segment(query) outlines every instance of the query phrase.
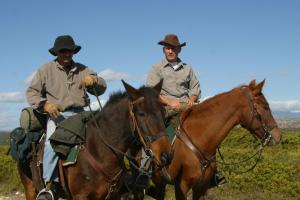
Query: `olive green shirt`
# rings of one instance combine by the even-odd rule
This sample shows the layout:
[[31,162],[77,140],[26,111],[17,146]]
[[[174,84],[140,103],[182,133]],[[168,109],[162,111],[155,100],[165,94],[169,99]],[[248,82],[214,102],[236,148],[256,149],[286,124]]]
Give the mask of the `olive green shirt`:
[[45,102],[46,101],[59,105],[63,111],[69,108],[74,107],[83,107],[88,105],[86,99],[87,95],[83,88],[82,83],[83,78],[88,75],[92,75],[97,78],[97,82],[94,87],[95,89],[90,88],[89,87],[87,91],[92,94],[97,93],[96,95],[100,95],[104,93],[106,89],[106,84],[103,78],[97,76],[97,74],[87,67],[79,63],[73,63],[73,66],[68,74],[61,65],[55,60],[44,65],[38,69],[31,82],[26,92],[27,102],[35,109],[41,109]]
[[146,81],[146,85],[151,87],[156,85],[159,81],[163,79],[163,83],[161,93],[161,95],[174,98],[179,99],[187,98],[191,96],[197,96],[200,98],[201,91],[200,90],[200,84],[197,78],[190,65],[184,63],[179,59],[178,63],[179,67],[175,70],[168,61],[165,59],[160,62],[160,63],[153,65],[148,74]]

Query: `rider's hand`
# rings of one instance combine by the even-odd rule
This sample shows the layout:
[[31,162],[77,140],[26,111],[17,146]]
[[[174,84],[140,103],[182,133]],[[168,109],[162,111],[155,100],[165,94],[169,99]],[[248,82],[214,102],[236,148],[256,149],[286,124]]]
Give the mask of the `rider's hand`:
[[82,84],[86,87],[87,87],[91,86],[97,82],[97,78],[95,76],[91,75],[87,75],[87,77],[86,75],[82,81]]
[[179,108],[180,106],[181,101],[176,99],[171,99],[168,101],[168,105],[172,107],[173,108]]
[[195,104],[191,99],[187,98],[183,101],[181,101],[189,105],[190,106],[194,105]]
[[51,103],[47,101],[44,105],[44,107],[43,107],[45,112],[47,112],[50,116],[52,118],[56,118],[60,116],[60,110],[61,110],[58,105]]

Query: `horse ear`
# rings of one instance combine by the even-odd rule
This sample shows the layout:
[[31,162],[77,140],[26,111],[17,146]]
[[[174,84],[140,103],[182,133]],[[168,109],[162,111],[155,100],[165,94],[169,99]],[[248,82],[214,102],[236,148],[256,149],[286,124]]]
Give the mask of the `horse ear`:
[[130,85],[128,84],[123,80],[121,80],[125,88],[125,89],[131,100],[133,100],[133,101],[139,98],[140,96],[140,95],[137,89],[136,89]]
[[254,78],[249,84],[248,86],[250,90],[254,90],[256,86],[256,81]]
[[253,91],[254,96],[255,95],[259,95],[262,91],[263,85],[264,87],[265,80],[264,78],[264,80],[260,82],[260,83],[256,85],[254,90]]
[[159,95],[162,88],[163,80],[164,79],[161,79],[159,83],[154,86],[153,89],[157,91],[157,92]]

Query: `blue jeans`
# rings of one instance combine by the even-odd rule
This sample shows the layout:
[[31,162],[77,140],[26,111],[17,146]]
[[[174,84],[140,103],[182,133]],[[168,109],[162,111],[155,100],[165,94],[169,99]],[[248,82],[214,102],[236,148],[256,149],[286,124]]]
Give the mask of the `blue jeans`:
[[52,177],[55,182],[59,182],[58,175],[58,174],[54,172],[56,168],[58,160],[58,156],[54,151],[51,145],[49,140],[50,136],[54,133],[57,126],[58,125],[63,121],[68,118],[84,110],[82,109],[78,109],[74,110],[70,110],[63,112],[61,112],[61,114],[58,118],[54,119],[49,118],[47,122],[47,125],[46,138],[44,150],[43,167],[43,178],[46,184],[47,183],[52,179]]

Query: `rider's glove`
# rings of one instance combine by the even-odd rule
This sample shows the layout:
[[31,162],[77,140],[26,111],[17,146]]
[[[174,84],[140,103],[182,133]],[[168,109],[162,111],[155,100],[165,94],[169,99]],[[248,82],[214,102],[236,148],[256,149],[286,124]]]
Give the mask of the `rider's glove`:
[[44,107],[43,107],[45,112],[49,113],[50,117],[53,118],[58,118],[56,117],[60,116],[60,110],[61,110],[58,105],[51,103],[47,101],[44,105]]
[[82,81],[82,84],[86,87],[92,86],[93,85],[97,82],[97,78],[95,76],[91,75],[87,75],[87,77],[86,75]]

